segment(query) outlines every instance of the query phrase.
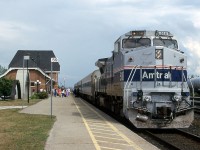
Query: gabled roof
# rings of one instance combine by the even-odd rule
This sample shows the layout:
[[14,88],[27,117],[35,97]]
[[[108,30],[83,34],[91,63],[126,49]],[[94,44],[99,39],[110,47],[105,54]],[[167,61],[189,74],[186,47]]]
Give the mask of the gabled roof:
[[[24,56],[30,55],[30,58],[28,62],[28,67],[32,68],[36,68],[37,67],[44,71],[44,72],[48,72],[51,71],[51,58],[56,57],[52,50],[18,50],[17,52],[10,63],[8,67],[9,68],[23,68],[23,62]],[[52,72],[53,71],[60,71],[60,64],[57,62],[53,62]],[[25,59],[24,63],[24,67],[27,67],[27,62]]]

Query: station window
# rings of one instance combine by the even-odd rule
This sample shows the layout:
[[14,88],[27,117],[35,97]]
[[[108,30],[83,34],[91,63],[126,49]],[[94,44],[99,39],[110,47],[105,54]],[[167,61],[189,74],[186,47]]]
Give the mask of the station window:
[[30,83],[30,87],[31,85],[32,87],[36,85],[35,84],[32,80]]

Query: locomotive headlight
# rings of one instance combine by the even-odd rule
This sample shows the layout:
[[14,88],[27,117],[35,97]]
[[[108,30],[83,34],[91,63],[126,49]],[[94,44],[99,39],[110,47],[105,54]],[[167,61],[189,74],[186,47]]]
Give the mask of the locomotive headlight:
[[128,61],[131,62],[133,62],[133,58],[131,57],[129,57]]
[[155,58],[158,59],[163,59],[163,50],[161,49],[156,49],[155,52]]
[[177,102],[182,100],[182,97],[180,96],[176,96],[176,94],[173,98],[174,101],[178,101]]
[[143,100],[147,102],[151,102],[151,96],[145,96],[144,95]]

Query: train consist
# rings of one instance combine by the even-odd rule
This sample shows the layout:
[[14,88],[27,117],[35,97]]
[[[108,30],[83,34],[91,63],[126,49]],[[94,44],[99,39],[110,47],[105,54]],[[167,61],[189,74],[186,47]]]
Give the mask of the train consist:
[[75,91],[83,97],[88,99],[96,105],[106,108],[119,115],[124,116],[137,128],[185,128],[189,127],[193,120],[194,116],[193,107],[190,101],[190,95],[187,80],[187,58],[183,52],[179,50],[177,41],[171,33],[167,31],[150,31],[143,30],[139,31],[131,31],[119,37],[114,44],[114,49],[111,57],[99,59],[95,64],[99,69],[94,71],[74,85]]

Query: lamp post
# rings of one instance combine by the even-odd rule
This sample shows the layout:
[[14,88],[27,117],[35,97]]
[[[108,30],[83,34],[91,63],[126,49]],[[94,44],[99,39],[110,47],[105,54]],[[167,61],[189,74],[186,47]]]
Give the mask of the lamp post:
[[38,88],[41,83],[38,79],[35,83],[35,84],[37,87],[37,92],[38,94],[39,90]]
[[[28,59],[29,61],[30,57],[29,55],[25,56],[24,55],[24,60],[26,60],[27,62],[27,98],[29,104],[29,77],[28,64]],[[24,65],[24,63],[22,64]],[[23,66],[23,67],[24,67],[25,66]],[[23,74],[24,74],[24,73],[23,72]],[[23,78],[23,80],[24,80],[24,79]]]

